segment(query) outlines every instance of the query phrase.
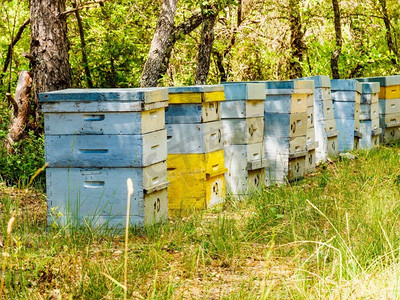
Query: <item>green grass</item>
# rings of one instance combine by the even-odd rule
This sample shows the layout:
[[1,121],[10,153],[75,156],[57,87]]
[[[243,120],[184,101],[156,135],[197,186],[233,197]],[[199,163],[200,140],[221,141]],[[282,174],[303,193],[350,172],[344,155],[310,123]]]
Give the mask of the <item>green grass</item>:
[[[400,144],[367,151],[355,151],[356,159],[337,161],[321,166],[318,171],[301,181],[284,186],[267,188],[240,201],[230,200],[221,208],[204,212],[195,212],[184,218],[176,218],[167,223],[139,229],[132,229],[129,237],[128,298],[145,299],[183,299],[187,298],[238,299],[300,299],[397,298],[400,273]],[[117,284],[123,282],[124,264],[124,235],[104,233],[83,228],[72,231],[61,228],[46,228],[45,197],[34,193],[8,189],[0,185],[0,240],[3,252],[9,253],[5,276],[6,298],[45,298],[59,291],[63,298],[123,298],[124,290]],[[17,216],[10,247],[6,249],[7,223],[13,213]]]

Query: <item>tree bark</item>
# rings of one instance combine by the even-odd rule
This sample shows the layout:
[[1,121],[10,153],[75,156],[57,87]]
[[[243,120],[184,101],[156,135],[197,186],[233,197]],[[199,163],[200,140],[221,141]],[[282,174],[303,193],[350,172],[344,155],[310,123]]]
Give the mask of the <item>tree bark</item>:
[[159,18],[157,24],[155,33],[152,40],[150,49],[148,57],[145,64],[140,80],[140,87],[152,87],[157,86],[161,67],[164,61],[165,57],[166,50],[168,46],[168,42],[173,28],[176,9],[177,0],[164,0]]
[[167,45],[162,64],[158,75],[158,79],[162,78],[162,77],[167,71],[170,59],[175,43],[179,40],[184,36],[190,33],[200,26],[205,18],[201,12],[196,12],[188,19],[177,26],[173,28],[171,35],[167,42]]
[[27,25],[28,25],[30,21],[28,18],[20,27],[18,30],[17,34],[15,36],[8,47],[7,53],[2,72],[2,74],[0,74],[0,85],[2,85],[3,81],[2,81],[7,71],[9,65],[11,61],[13,50],[14,47],[21,38],[24,31]]
[[214,40],[214,28],[218,13],[214,11],[210,15],[207,19],[204,20],[201,35],[201,39],[199,48],[198,52],[197,65],[195,76],[195,84],[202,85],[206,84],[210,66],[212,48]]
[[300,78],[303,76],[303,72],[301,64],[303,60],[303,52],[305,47],[303,41],[304,32],[303,34],[299,5],[300,5],[299,0],[289,0],[289,16],[291,37],[290,38],[290,49],[289,68],[290,66],[289,74],[290,78]]
[[[81,43],[82,61],[86,77],[86,81],[89,88],[93,88],[93,84],[90,71],[88,64],[88,62],[86,50],[86,44],[84,31],[82,21],[80,15],[79,10],[75,10],[75,18],[76,16],[78,26]],[[72,6],[73,8],[77,8],[75,1],[72,1]]]
[[[389,16],[388,14],[386,0],[379,0],[379,1],[381,7],[381,11],[386,31],[386,39],[389,51],[393,53],[396,57],[398,57],[398,53],[397,48],[392,38],[391,26]],[[391,60],[392,64],[396,65],[397,64],[397,60],[393,57]]]
[[339,79],[340,77],[338,65],[338,61],[341,53],[342,43],[341,22],[341,18],[339,5],[338,0],[332,0],[332,3],[334,15],[334,20],[335,36],[336,42],[334,50],[331,57],[331,62],[332,78],[335,79]]
[[31,60],[33,75],[34,98],[37,102],[37,93],[58,90],[70,87],[71,83],[71,72],[68,53],[69,47],[67,36],[67,31],[66,16],[61,14],[65,11],[65,0],[30,0],[31,39]]
[[13,115],[10,128],[4,144],[8,153],[12,153],[12,145],[21,139],[29,117],[30,95],[32,83],[31,73],[27,71],[22,71],[20,74],[16,90],[15,99],[9,94],[7,95],[13,105],[14,114]]

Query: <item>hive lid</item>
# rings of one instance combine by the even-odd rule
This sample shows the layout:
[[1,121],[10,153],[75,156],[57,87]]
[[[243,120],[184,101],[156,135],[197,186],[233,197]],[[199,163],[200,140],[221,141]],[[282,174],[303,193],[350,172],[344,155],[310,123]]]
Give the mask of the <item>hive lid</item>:
[[239,82],[241,83],[235,83],[225,84],[224,88],[225,90],[225,100],[265,100],[265,85],[261,83],[254,83],[248,82],[250,83]]
[[224,91],[224,86],[222,85],[196,85],[194,86],[172,87],[168,88],[170,94],[181,93],[198,93],[213,92],[217,92]]
[[384,86],[389,86],[400,85],[400,75],[392,75],[394,76],[389,76],[373,77],[357,78],[358,81],[363,82],[379,82],[381,87]]
[[331,88],[332,92],[337,91],[356,91],[360,93],[361,95],[362,91],[362,88],[361,83],[354,79],[332,79],[331,82]]
[[315,84],[315,88],[330,88],[331,86],[331,84],[329,76],[325,75],[315,75],[317,76],[313,76],[301,78],[298,80],[313,80]]
[[39,101],[44,104],[54,102],[80,102],[103,101],[140,101],[146,103],[151,103],[163,101],[168,101],[168,88],[112,88],[110,89],[68,89],[50,92],[42,93],[39,94]]
[[223,101],[225,100],[224,87],[223,85],[199,85],[195,86],[175,87],[168,88],[169,92],[169,104],[189,104],[207,102],[212,102]]
[[361,83],[362,87],[362,94],[366,94],[379,93],[380,90],[380,86],[379,82],[363,82]]

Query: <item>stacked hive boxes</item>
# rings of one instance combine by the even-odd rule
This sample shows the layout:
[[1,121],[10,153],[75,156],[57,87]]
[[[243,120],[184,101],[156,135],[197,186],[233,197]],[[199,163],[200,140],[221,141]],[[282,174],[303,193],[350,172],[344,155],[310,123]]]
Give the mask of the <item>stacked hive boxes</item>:
[[362,135],[360,142],[360,149],[368,149],[373,147],[379,145],[379,141],[382,130],[379,125],[379,95],[378,95],[380,87],[379,83],[375,82],[376,83],[361,83],[362,87],[362,91],[360,109],[360,131]]
[[265,156],[268,160],[269,164],[266,175],[267,183],[282,182],[286,179],[292,180],[303,177],[305,172],[305,160],[308,153],[306,147],[306,140],[308,120],[307,109],[308,111],[308,97],[312,92],[314,88],[314,81],[280,81],[278,82],[265,82],[266,90],[266,96],[264,106],[264,146]]
[[334,106],[334,110],[337,128],[339,131],[339,151],[341,152],[358,149],[359,145],[359,139],[361,138],[359,116],[360,111],[361,89],[361,85],[358,81],[351,79],[346,80],[334,79],[331,82],[331,93]]
[[384,141],[396,140],[400,139],[400,75],[393,76],[379,77],[361,78],[357,80],[364,82],[377,82],[380,84],[379,101],[380,127],[382,128],[383,132],[382,136]]
[[167,218],[167,168],[166,164],[167,152],[167,144],[164,113],[165,108],[168,104],[168,90],[159,88],[145,89],[65,90],[41,94],[40,99],[45,118],[45,146],[46,160],[49,164],[46,174],[47,178],[47,195],[49,222],[55,209],[62,213],[61,222],[65,224],[72,222],[76,224],[107,225],[120,227],[125,225],[127,202],[127,179],[132,178],[134,186],[134,193],[131,200],[130,219],[131,224],[147,224]]
[[319,144],[315,139],[315,127],[314,104],[314,90],[315,84],[312,80],[312,88],[303,90],[307,95],[307,123],[306,146],[306,151],[307,151],[305,163],[305,173],[310,173],[315,171],[316,165],[316,149]]
[[328,76],[314,76],[312,77],[303,78],[302,80],[313,80],[315,84],[314,99],[314,117],[315,139],[318,143],[316,150],[316,163],[325,162],[328,156],[329,155],[334,156],[339,153],[338,142],[338,135],[339,133],[336,129],[336,124],[333,105],[331,97],[331,84]]
[[249,83],[234,83],[225,85],[225,95],[226,101],[221,103],[221,115],[223,127],[224,141],[225,166],[227,169],[225,176],[227,187],[227,191],[235,195],[242,194],[247,194],[251,189],[258,188],[265,182],[265,168],[267,164],[267,160],[262,158],[264,154],[263,148],[264,126],[264,110],[265,88],[265,84]]
[[223,132],[221,120],[221,101],[225,101],[224,89],[222,85],[212,86],[194,86],[169,88],[169,106],[166,110],[166,122],[168,146],[168,156],[167,160],[168,174],[168,180],[172,183],[168,189],[169,196],[168,209],[172,212],[183,209],[202,209],[207,208],[223,201],[225,194],[225,174],[223,143]]

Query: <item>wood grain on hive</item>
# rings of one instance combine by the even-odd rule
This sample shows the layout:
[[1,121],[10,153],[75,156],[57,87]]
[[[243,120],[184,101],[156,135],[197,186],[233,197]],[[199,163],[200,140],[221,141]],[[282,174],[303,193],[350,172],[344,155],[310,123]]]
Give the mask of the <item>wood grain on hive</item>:
[[[129,213],[131,225],[149,224],[164,220],[168,217],[167,204],[167,167],[166,163],[167,153],[167,137],[164,110],[168,103],[168,90],[164,88],[144,88],[142,89],[72,89],[40,94],[39,99],[44,113],[45,127],[45,154],[49,167],[46,172],[47,184],[48,222],[52,223],[52,210],[56,209],[63,214],[57,221],[65,223],[72,222],[82,225],[87,223],[94,226],[108,226],[121,227],[125,226],[126,214]],[[130,213],[126,211],[127,178],[133,179],[134,191]]]

